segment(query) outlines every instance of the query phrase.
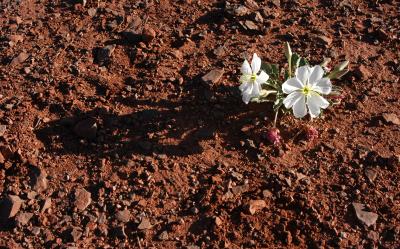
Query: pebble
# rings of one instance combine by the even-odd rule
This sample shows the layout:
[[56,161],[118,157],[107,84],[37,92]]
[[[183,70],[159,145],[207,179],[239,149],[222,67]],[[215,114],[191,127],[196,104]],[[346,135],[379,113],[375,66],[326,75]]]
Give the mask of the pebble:
[[255,31],[259,29],[257,25],[252,21],[250,20],[246,20],[243,25],[246,29]]
[[115,43],[110,45],[108,45],[102,48],[95,48],[95,63],[99,64],[101,66],[109,62],[110,58],[114,51],[116,47]]
[[25,61],[29,58],[29,54],[24,52],[21,52],[20,54],[11,61],[10,65],[13,66],[23,63]]
[[7,126],[5,125],[0,125],[0,137],[4,136],[5,133],[7,129]]
[[33,213],[26,212],[22,212],[18,214],[15,219],[17,226],[23,226],[27,224],[28,224],[28,223],[33,216]]
[[95,16],[97,12],[97,9],[95,8],[89,8],[88,11],[88,15],[91,17]]
[[396,114],[392,113],[385,113],[383,114],[382,115],[382,116],[385,122],[389,124],[400,125],[400,120]]
[[11,218],[15,216],[19,211],[23,202],[24,201],[17,196],[15,195],[9,195],[7,198],[0,203],[0,218]]
[[222,77],[224,73],[224,69],[214,69],[212,70],[202,77],[202,80],[205,82],[210,82],[214,84],[219,82]]
[[365,171],[365,175],[366,175],[370,182],[374,182],[375,178],[376,179],[378,172],[376,169],[368,168]]
[[152,41],[156,36],[156,33],[154,29],[148,26],[145,26],[142,32],[142,37],[143,41],[148,43]]
[[48,209],[51,207],[52,203],[52,199],[49,197],[50,198],[46,198],[43,204],[40,212],[43,213]]
[[38,193],[42,192],[46,190],[48,186],[47,174],[45,170],[37,168],[37,174],[35,174],[33,184],[33,190]]
[[131,218],[131,215],[129,210],[125,209],[126,210],[119,211],[117,212],[116,217],[118,221],[125,223],[129,222]]
[[265,201],[263,200],[252,200],[249,202],[248,209],[249,213],[253,215],[254,214],[258,211],[266,207],[267,206]]
[[143,217],[145,218],[142,218],[141,222],[138,227],[139,230],[147,230],[151,228],[152,226],[149,220],[150,219]]
[[368,227],[375,224],[377,220],[378,216],[378,214],[371,212],[364,211],[364,204],[353,202],[352,204],[354,209],[356,213],[357,218],[364,224],[368,226]]
[[75,134],[79,136],[90,140],[94,140],[96,138],[97,134],[98,127],[97,126],[96,120],[92,118],[88,118],[79,122],[75,125],[74,130]]
[[76,208],[80,211],[84,211],[91,203],[92,199],[91,198],[91,193],[87,191],[84,189],[77,189],[75,193],[75,200],[74,204]]
[[79,240],[82,236],[83,232],[82,234],[82,229],[78,227],[73,227],[71,230],[70,234],[71,236],[72,241],[75,242]]
[[357,78],[361,80],[365,80],[371,77],[371,73],[368,70],[364,65],[360,65],[354,72],[354,73]]
[[163,231],[158,237],[159,240],[168,240],[169,238],[168,232],[167,231]]

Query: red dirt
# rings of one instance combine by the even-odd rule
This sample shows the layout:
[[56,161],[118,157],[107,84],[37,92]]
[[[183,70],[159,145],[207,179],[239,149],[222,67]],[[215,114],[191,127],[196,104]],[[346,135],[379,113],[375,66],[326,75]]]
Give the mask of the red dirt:
[[[400,192],[399,160],[400,156],[399,49],[399,3],[393,0],[371,1],[251,1],[152,0],[146,1],[90,1],[84,6],[78,1],[27,1],[0,2],[0,55],[0,124],[6,125],[4,134],[1,130],[0,167],[0,247],[11,248],[209,248],[329,248],[398,248],[400,244]],[[342,103],[328,109],[321,118],[312,121],[296,119],[288,114],[280,118],[278,127],[283,140],[277,147],[269,144],[266,136],[274,117],[270,104],[242,104],[238,87],[239,69],[243,60],[255,52],[265,61],[284,64],[283,43],[289,41],[294,51],[308,58],[314,65],[329,56],[335,63],[344,59],[350,60],[351,73],[334,83],[345,89]],[[357,217],[352,202],[365,204],[366,210],[379,215],[375,224],[366,227]],[[224,76],[214,82],[203,82],[200,78],[213,69],[224,69]],[[305,128],[308,124],[316,127],[318,138],[306,139]]]

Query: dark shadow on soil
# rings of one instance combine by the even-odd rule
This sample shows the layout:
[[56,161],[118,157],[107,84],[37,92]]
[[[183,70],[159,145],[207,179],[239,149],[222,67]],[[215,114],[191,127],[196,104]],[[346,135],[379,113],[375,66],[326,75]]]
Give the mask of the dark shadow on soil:
[[[240,141],[246,138],[241,131],[241,127],[252,122],[255,117],[266,116],[271,120],[274,113],[265,113],[265,104],[251,104],[247,106],[240,101],[240,94],[237,88],[220,85],[214,86],[210,83],[203,82],[197,77],[186,81],[182,91],[187,94],[174,100],[165,99],[157,102],[153,102],[149,100],[138,100],[131,97],[112,100],[127,106],[135,108],[135,112],[125,115],[120,115],[102,108],[96,108],[88,112],[83,112],[79,110],[72,110],[67,117],[47,123],[36,131],[37,137],[44,143],[47,150],[61,154],[86,154],[103,157],[107,156],[139,154],[145,155],[162,154],[169,156],[184,156],[201,153],[203,149],[200,143],[204,140],[215,140],[217,135],[228,146],[239,147]],[[93,122],[94,119],[97,125],[97,129],[76,131],[76,125],[81,122]]]

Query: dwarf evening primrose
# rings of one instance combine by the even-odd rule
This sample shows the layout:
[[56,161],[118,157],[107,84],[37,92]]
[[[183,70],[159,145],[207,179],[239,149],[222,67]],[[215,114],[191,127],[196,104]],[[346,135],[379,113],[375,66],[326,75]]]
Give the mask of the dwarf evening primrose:
[[252,59],[251,66],[246,59],[243,63],[241,69],[242,76],[240,77],[240,81],[242,84],[238,87],[242,93],[242,99],[244,103],[248,104],[252,98],[259,97],[262,90],[261,85],[266,83],[269,79],[269,75],[262,70],[259,75],[258,73],[261,67],[261,60],[255,52]]

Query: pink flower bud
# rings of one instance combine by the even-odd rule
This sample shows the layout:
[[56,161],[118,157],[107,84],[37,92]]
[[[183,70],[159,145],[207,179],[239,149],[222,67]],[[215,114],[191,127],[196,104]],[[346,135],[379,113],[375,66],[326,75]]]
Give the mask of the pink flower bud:
[[318,130],[314,127],[312,126],[308,126],[305,128],[305,132],[306,138],[308,141],[311,141],[317,138],[318,138],[319,134]]
[[267,132],[266,137],[269,142],[276,146],[277,145],[281,144],[281,141],[282,137],[280,135],[280,130],[276,128],[272,128]]

